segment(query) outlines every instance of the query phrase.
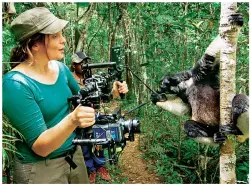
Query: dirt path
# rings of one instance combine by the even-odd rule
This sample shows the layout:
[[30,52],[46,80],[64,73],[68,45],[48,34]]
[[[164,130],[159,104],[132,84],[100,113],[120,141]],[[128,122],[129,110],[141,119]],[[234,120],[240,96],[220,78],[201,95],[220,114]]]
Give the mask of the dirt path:
[[[121,169],[122,173],[122,177],[128,178],[128,180],[125,184],[160,184],[160,181],[158,177],[152,172],[147,169],[147,166],[146,161],[143,160],[141,151],[138,148],[139,144],[140,136],[139,134],[135,134],[135,141],[133,142],[127,141],[126,147],[124,149],[119,159],[119,165]],[[118,104],[117,102],[113,102],[110,106],[110,110],[114,110],[114,108],[119,105]]]
[[128,181],[125,183],[132,184],[160,184],[160,181],[158,177],[152,172],[148,170],[147,171],[147,166],[146,162],[142,159],[141,150],[140,152],[138,148],[139,144],[139,135],[135,135],[135,141],[133,142],[128,142],[121,155],[119,163],[121,167],[122,172],[122,176],[128,178]]

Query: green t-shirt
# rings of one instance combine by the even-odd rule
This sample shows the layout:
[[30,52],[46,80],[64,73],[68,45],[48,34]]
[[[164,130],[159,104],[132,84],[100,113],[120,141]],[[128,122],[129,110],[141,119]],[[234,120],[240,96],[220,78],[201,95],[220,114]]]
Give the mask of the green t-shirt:
[[[18,71],[11,71],[5,74],[3,78],[3,87],[2,91],[3,105],[3,110],[13,126],[24,136],[26,142],[16,142],[16,146],[19,153],[21,153],[22,157],[18,156],[19,159],[24,163],[34,162],[46,159],[45,158],[37,155],[33,152],[31,148],[33,144],[40,135],[42,133],[46,130],[51,128],[60,122],[65,117],[70,113],[70,107],[67,99],[78,92],[79,88],[68,67],[61,62],[55,61],[59,67],[59,73],[57,81],[52,85],[43,84]],[[61,147],[49,154],[46,158],[50,158],[55,157],[61,154],[72,148],[72,140],[75,136],[75,133],[72,133]]]

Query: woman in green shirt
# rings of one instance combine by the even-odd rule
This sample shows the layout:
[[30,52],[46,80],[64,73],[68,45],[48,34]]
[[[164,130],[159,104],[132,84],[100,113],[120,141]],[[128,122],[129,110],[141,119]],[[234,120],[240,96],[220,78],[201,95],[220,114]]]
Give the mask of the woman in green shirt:
[[24,137],[25,141],[20,141],[16,143],[16,147],[21,155],[17,155],[14,164],[14,183],[48,183],[89,183],[86,168],[80,147],[75,148],[72,144],[72,140],[75,136],[74,131],[76,127],[87,127],[93,125],[95,121],[94,109],[89,107],[79,106],[71,113],[67,98],[78,92],[79,88],[67,66],[57,61],[64,57],[64,45],[66,41],[62,34],[62,30],[68,22],[57,18],[46,8],[41,7],[28,10],[21,14],[10,24],[17,41],[21,44],[12,50],[11,61],[12,70],[4,75],[3,80],[3,110],[9,119],[11,123]]

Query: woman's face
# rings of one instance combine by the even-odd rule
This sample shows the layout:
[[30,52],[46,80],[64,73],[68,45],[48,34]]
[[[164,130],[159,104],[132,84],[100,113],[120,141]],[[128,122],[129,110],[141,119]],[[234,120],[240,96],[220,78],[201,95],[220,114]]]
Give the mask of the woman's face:
[[46,35],[45,40],[45,49],[46,49],[49,60],[61,60],[64,56],[64,45],[66,41],[64,37],[63,36],[62,31],[59,32],[55,34]]

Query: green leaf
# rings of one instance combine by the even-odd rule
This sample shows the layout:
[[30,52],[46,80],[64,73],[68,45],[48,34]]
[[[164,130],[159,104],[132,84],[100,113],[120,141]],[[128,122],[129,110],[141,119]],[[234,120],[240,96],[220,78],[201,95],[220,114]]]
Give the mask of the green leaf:
[[78,7],[83,7],[81,8],[86,7],[87,7],[91,4],[88,2],[78,2],[76,3]]
[[215,3],[212,3],[212,8],[218,8],[222,5],[221,4],[217,2],[213,2]]

